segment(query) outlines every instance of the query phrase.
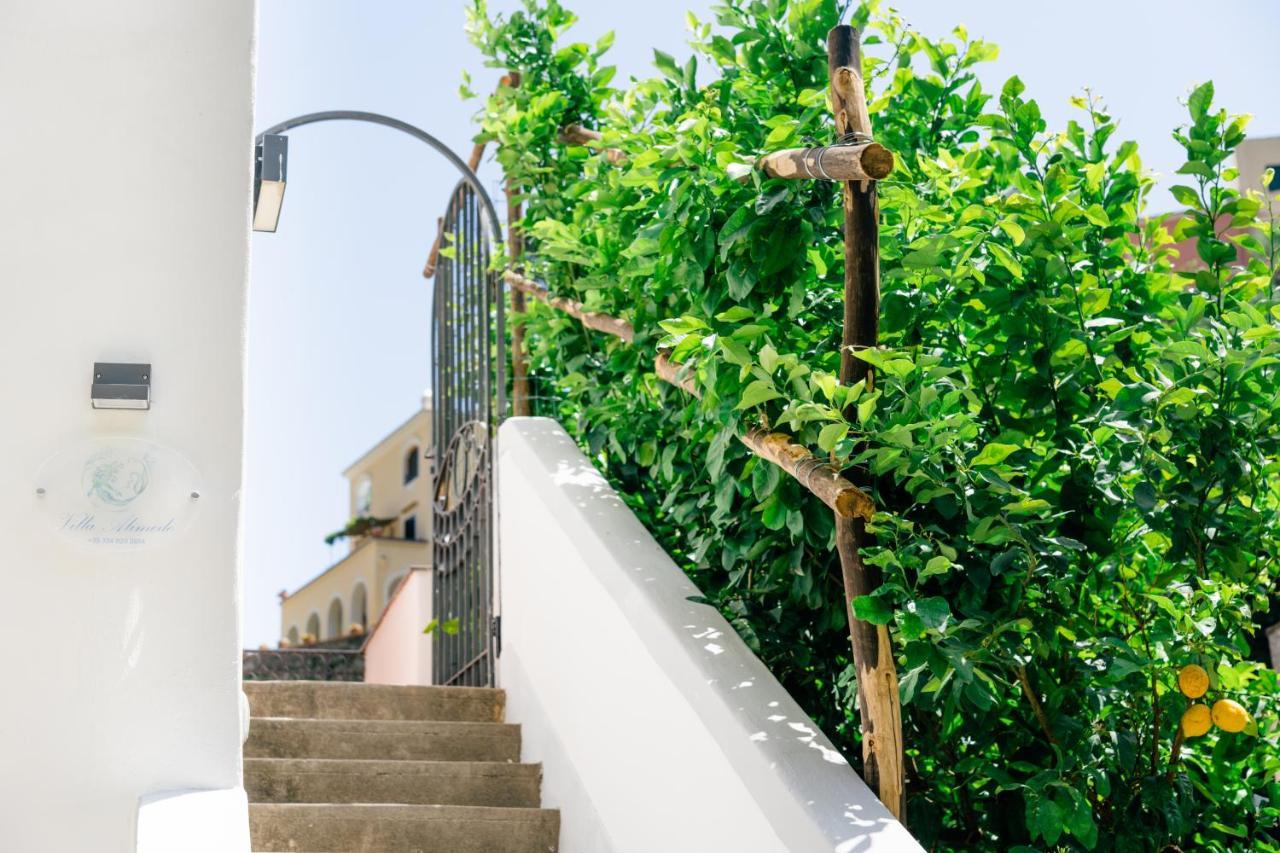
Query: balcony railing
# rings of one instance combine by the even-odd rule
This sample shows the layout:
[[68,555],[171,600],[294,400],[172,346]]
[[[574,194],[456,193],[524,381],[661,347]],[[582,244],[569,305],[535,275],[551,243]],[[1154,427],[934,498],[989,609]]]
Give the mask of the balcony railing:
[[245,650],[243,654],[243,679],[247,681],[275,681],[292,680],[360,682],[364,680],[364,663],[363,644],[355,648],[298,648],[255,650]]

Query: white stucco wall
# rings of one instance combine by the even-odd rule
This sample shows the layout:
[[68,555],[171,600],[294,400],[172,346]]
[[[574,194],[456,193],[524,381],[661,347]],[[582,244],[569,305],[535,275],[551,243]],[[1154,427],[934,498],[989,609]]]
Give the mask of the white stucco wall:
[[[0,645],[5,650],[0,730],[0,850],[28,853],[122,853],[133,850],[139,799],[169,789],[234,789],[239,783],[239,492],[241,485],[243,330],[251,185],[253,0],[6,0],[0,4],[0,303],[0,540],[0,583],[5,599]],[[173,448],[188,458],[202,476],[198,513],[188,528],[162,549],[103,553],[57,536],[33,493],[42,461],[80,442],[105,435],[138,437]],[[94,361],[152,362],[155,404],[149,413],[91,410],[89,391]]]
[[503,640],[498,679],[507,692],[507,720],[523,725],[523,760],[544,763],[543,805],[561,808],[561,853],[651,853],[822,851],[918,851],[919,847],[713,607],[689,600],[701,596],[554,420],[527,418],[507,420],[500,432],[498,478]]
[[145,797],[139,803],[137,823],[137,853],[240,853],[250,849],[250,839],[247,797],[244,790],[239,788],[208,791],[182,791]]

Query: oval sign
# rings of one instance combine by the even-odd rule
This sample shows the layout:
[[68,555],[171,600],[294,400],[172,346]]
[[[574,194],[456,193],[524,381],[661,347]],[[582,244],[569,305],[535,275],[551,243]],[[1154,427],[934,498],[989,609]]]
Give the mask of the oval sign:
[[196,514],[201,498],[201,481],[195,467],[177,450],[142,439],[115,437],[89,440],[59,453],[44,463],[37,474],[36,495],[56,534],[90,549],[138,550],[159,547],[177,538]]

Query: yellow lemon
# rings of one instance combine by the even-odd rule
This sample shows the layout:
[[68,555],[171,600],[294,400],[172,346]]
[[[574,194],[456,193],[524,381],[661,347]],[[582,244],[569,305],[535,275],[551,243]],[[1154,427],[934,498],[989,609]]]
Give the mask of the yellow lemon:
[[1189,698],[1195,699],[1199,698],[1205,694],[1209,685],[1208,673],[1200,666],[1192,664],[1182,668],[1178,674],[1178,685],[1182,693]]
[[1196,737],[1204,735],[1210,728],[1211,715],[1210,710],[1205,704],[1196,703],[1189,706],[1182,716],[1181,721],[1182,730],[1185,737]]
[[1249,720],[1249,714],[1239,703],[1229,699],[1221,699],[1214,703],[1212,711],[1212,722],[1226,732],[1240,732],[1245,728]]

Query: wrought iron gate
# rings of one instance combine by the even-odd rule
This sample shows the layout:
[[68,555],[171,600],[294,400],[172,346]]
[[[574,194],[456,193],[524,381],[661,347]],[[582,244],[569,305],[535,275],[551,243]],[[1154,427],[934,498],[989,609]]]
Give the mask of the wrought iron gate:
[[433,670],[435,684],[489,686],[494,682],[496,620],[494,616],[494,574],[493,447],[503,394],[503,358],[495,358],[495,347],[504,339],[501,305],[497,298],[497,278],[489,271],[490,245],[486,214],[476,190],[464,181],[454,190],[444,218],[443,232],[450,237],[435,272],[433,344],[434,366],[433,402],[434,490],[433,514],[434,614],[438,624],[434,635]]

